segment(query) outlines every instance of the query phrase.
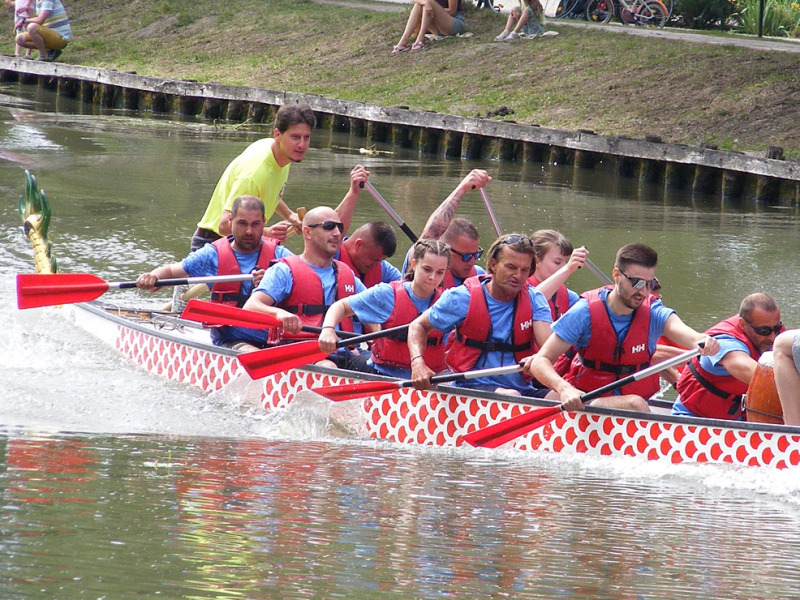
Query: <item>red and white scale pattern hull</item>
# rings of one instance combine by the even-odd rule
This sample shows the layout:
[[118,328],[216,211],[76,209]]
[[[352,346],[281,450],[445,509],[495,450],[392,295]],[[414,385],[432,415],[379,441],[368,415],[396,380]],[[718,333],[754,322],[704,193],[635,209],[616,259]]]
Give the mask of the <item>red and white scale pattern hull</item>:
[[[724,463],[780,468],[800,466],[800,435],[795,427],[785,433],[772,426],[754,429],[718,421],[718,426],[671,420],[667,418],[640,418],[609,414],[582,412],[561,414],[544,426],[522,436],[507,445],[516,449],[601,455],[636,456],[672,462]],[[348,423],[376,439],[424,445],[458,446],[464,434],[535,408],[527,405],[449,392],[420,392],[407,387],[388,394],[362,400],[361,423]],[[247,375],[234,356],[218,353],[211,347],[195,347],[154,335],[146,331],[117,324],[115,338],[107,340],[121,352],[149,371],[175,381],[191,384],[209,393],[220,389],[234,379]],[[322,386],[341,385],[363,381],[356,376],[346,376],[308,369],[293,369],[263,379],[263,404],[266,410],[285,408],[296,394]]]

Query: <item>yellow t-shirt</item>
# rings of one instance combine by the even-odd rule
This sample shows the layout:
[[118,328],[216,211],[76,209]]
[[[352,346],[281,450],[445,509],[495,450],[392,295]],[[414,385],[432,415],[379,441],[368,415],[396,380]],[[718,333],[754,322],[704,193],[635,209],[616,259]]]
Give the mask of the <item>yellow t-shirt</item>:
[[219,222],[224,210],[230,211],[234,200],[241,195],[254,195],[264,202],[267,222],[275,211],[276,206],[282,198],[284,187],[289,175],[291,163],[283,167],[278,166],[271,150],[274,138],[264,138],[253,143],[230,163],[219,180],[205,213],[197,226],[219,233]]

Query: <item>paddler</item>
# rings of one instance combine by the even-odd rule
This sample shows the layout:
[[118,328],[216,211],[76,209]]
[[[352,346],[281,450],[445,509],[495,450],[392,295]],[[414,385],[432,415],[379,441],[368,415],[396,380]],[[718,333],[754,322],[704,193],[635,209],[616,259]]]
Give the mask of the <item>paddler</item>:
[[[480,245],[479,233],[475,225],[465,218],[454,216],[464,196],[471,190],[482,190],[492,179],[485,170],[475,169],[466,176],[430,216],[419,238],[440,240],[449,245],[453,256],[442,284],[445,289],[461,285],[467,278],[486,273],[484,269],[476,264],[483,254],[484,250]],[[411,254],[406,256],[402,270],[405,274]]]
[[[480,369],[513,365],[532,355],[534,343],[543,344],[550,334],[551,315],[547,299],[526,281],[535,267],[533,244],[527,235],[514,233],[499,237],[488,250],[487,274],[469,278],[461,285],[448,289],[437,302],[411,323],[408,334],[408,346],[414,386],[419,389],[428,389],[435,371],[425,355],[429,337],[436,330],[443,333],[450,332],[447,338],[445,359],[448,370],[459,373]],[[455,382],[457,386],[515,395],[546,397],[550,390],[536,388],[519,373],[488,378],[478,378]]]
[[[446,272],[451,256],[449,246],[440,240],[430,240],[422,238],[412,246],[410,269],[405,281],[394,281],[390,283],[379,283],[363,292],[337,301],[326,314],[319,340],[320,349],[331,354],[336,350],[337,337],[333,330],[344,318],[356,316],[362,323],[379,324],[385,329],[408,324],[434,304],[442,294],[441,282]],[[367,354],[365,360],[351,366],[357,370],[406,379],[410,377],[411,359],[407,344],[407,335],[381,339],[373,341],[371,357]],[[444,345],[441,333],[435,332],[428,339],[424,352],[425,362],[436,372],[444,370]]]
[[[655,250],[641,243],[625,245],[617,253],[612,276],[614,284],[588,292],[552,326],[553,333],[526,368],[541,384],[554,390],[568,410],[580,410],[583,406],[580,396],[650,366],[659,336],[664,335],[684,347],[693,347],[702,341],[706,343],[700,353],[710,355],[720,349],[717,341],[688,327],[674,311],[653,300],[649,292],[654,282],[658,256]],[[648,378],[625,386],[612,395],[593,400],[592,405],[650,412],[646,400],[659,390],[658,379]],[[573,345],[577,352],[563,377],[555,371],[554,362]]]
[[[231,235],[217,240],[189,254],[183,261],[162,266],[139,276],[136,283],[137,287],[151,291],[156,291],[155,283],[160,279],[211,276],[250,273],[254,275],[254,281],[218,283],[211,287],[211,301],[242,307],[272,261],[294,255],[276,239],[263,237],[265,214],[264,204],[259,198],[252,196],[240,196],[234,200],[228,217]],[[263,346],[267,341],[267,331],[232,327],[211,328],[211,341],[216,345],[241,350],[254,350]]]
[[789,425],[800,426],[800,329],[794,329],[779,334],[775,339],[773,350],[773,359],[774,377],[783,412],[784,424]]
[[[303,325],[320,327],[327,309],[337,300],[364,291],[365,286],[345,263],[334,259],[341,246],[345,226],[336,211],[328,207],[317,207],[307,212],[302,223],[304,249],[301,255],[281,258],[267,270],[256,289],[246,303],[243,308],[272,315],[282,322],[282,339],[301,339],[313,336],[301,331]],[[350,357],[358,354],[346,350],[318,364],[348,368]],[[353,331],[352,322],[349,318],[342,321],[341,330]]]
[[757,366],[759,357],[765,352],[772,349],[777,335],[784,330],[779,309],[774,299],[763,293],[753,293],[744,298],[740,304],[739,313],[718,323],[705,332],[719,341],[719,350],[712,354],[692,359],[682,373],[676,387],[679,397],[673,405],[672,414],[732,420],[744,419],[742,408],[742,395],[746,393]]

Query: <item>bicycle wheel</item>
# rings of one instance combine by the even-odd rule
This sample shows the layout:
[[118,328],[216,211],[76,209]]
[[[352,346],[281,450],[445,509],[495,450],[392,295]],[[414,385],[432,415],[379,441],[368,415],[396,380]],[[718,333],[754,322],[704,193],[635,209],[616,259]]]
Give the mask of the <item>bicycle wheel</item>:
[[586,7],[586,12],[585,12],[587,21],[598,23],[608,23],[614,15],[614,5],[613,0],[590,0]]
[[635,24],[647,27],[664,27],[668,18],[668,12],[664,4],[659,0],[643,0],[642,4],[637,9],[635,15]]
[[559,5],[556,12],[556,18],[567,18],[571,17],[573,12],[578,4],[580,0],[562,0]]

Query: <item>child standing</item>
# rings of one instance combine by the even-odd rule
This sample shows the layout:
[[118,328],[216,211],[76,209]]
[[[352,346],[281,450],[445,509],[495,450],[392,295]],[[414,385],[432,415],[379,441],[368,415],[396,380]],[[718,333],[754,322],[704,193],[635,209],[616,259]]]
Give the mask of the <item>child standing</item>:
[[[34,5],[34,0],[6,0],[6,5],[15,7],[14,20],[14,38],[18,34],[24,31],[25,20],[35,16]],[[16,43],[15,52],[15,56],[20,57],[22,54],[23,47]],[[24,55],[27,58],[31,58],[31,49],[27,48]]]
[[[546,32],[543,26],[544,20],[544,10],[539,0],[523,0],[524,11],[519,7],[514,7],[509,15],[506,26],[503,32],[495,38],[495,41],[512,41],[522,37],[534,38],[538,36],[553,35],[558,35],[558,33],[552,31]],[[517,22],[515,27],[514,25],[515,20]]]

